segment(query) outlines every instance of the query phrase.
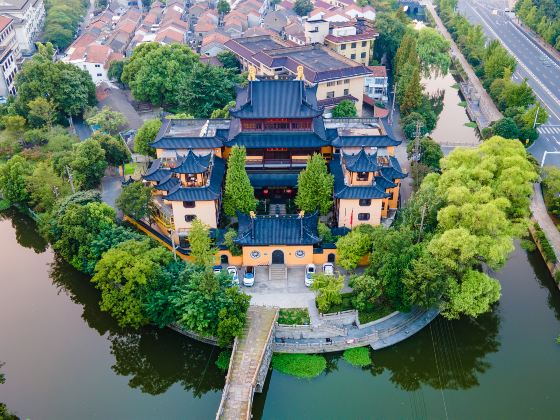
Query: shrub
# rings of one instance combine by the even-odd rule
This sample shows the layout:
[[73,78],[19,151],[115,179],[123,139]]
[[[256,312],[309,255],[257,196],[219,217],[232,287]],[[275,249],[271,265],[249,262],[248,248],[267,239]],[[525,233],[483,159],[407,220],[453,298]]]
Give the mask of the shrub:
[[555,252],[553,248],[549,242],[545,234],[537,223],[534,225],[535,231],[535,235],[537,239],[541,246],[544,255],[543,255],[546,261],[555,264],[557,260]]
[[330,307],[341,303],[341,292],[344,286],[344,277],[338,275],[313,274],[313,283],[311,288],[319,292],[316,300],[319,310],[324,313],[329,311]]
[[282,373],[300,378],[313,378],[319,376],[326,368],[326,361],[325,357],[319,355],[299,354],[292,354],[278,353],[273,355],[272,360],[272,368]]
[[356,348],[346,349],[343,354],[343,358],[349,363],[354,366],[362,367],[370,365],[372,363],[369,350],[367,347],[360,347]]
[[231,350],[223,350],[225,351],[221,351],[216,361],[215,360],[215,364],[220,370],[227,371],[229,367],[230,358],[232,353]]
[[325,224],[319,221],[318,226],[318,232],[319,236],[324,243],[334,243],[334,236],[333,236],[330,228]]
[[286,325],[309,325],[310,321],[308,310],[304,308],[290,308],[286,309],[279,309],[278,323]]
[[554,276],[555,280],[559,285],[560,283],[560,271],[557,271]]
[[535,251],[536,247],[535,243],[532,240],[528,239],[522,239],[520,243],[522,248],[527,251],[531,251],[529,252]]

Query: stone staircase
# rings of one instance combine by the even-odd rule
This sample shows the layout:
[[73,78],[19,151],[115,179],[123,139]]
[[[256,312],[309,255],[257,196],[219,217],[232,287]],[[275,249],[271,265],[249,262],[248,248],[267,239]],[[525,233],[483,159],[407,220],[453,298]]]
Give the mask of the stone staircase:
[[282,264],[271,264],[269,267],[269,280],[272,281],[283,281],[287,280],[287,269],[286,265]]
[[286,215],[286,205],[284,204],[271,204],[269,208],[269,215]]

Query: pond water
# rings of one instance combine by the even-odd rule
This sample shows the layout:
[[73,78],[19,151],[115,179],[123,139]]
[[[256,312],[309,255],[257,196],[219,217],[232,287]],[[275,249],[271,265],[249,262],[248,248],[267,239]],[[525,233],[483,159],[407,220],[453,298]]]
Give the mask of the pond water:
[[456,81],[450,73],[444,76],[437,76],[433,75],[429,78],[423,78],[421,82],[426,93],[433,95],[444,90],[443,108],[438,120],[436,127],[430,135],[435,141],[441,144],[450,146],[457,145],[463,146],[468,145],[476,145],[479,141],[478,129],[466,126],[470,121],[465,107],[461,106],[462,99],[459,89],[455,87]]
[[[138,333],[121,329],[97,306],[98,294],[85,277],[58,259],[36,233],[33,222],[15,213],[7,213],[0,222],[0,265],[0,360],[5,362],[6,384],[0,386],[0,400],[23,418],[39,419],[114,418],[123,419],[166,418],[210,419],[215,416],[225,375],[214,366],[217,350],[166,330],[147,328]],[[363,369],[351,367],[338,355],[328,355],[328,371],[314,380],[300,380],[275,372],[270,373],[263,393],[255,396],[253,418],[465,418],[527,418],[550,419],[558,417],[557,385],[560,374],[560,347],[554,340],[560,332],[560,294],[539,256],[517,248],[505,268],[495,274],[502,284],[504,296],[493,312],[475,320],[444,321],[440,317],[429,327],[402,343],[383,350],[372,352],[373,366]]]

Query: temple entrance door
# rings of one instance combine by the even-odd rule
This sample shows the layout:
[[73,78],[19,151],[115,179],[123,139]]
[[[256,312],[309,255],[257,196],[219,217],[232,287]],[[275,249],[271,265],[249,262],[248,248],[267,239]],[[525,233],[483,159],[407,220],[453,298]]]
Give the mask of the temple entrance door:
[[271,263],[274,264],[284,264],[284,255],[283,251],[279,250],[274,250],[272,253],[272,259]]

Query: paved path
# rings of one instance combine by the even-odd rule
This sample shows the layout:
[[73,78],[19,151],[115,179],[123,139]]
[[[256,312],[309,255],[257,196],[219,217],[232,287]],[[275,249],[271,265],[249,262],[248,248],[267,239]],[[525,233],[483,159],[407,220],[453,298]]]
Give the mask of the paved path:
[[228,373],[217,418],[224,419],[250,419],[253,395],[256,385],[257,378],[277,317],[278,308],[250,306],[248,311],[246,328],[243,334],[235,343]]
[[429,1],[426,5],[427,10],[429,10],[433,17],[439,30],[450,43],[453,56],[458,59],[461,65],[465,71],[470,81],[480,96],[480,109],[485,114],[487,121],[495,121],[501,119],[502,115],[482,85],[471,66],[467,61],[450,35],[445,26],[436,12],[434,7]]
[[538,183],[534,183],[534,192],[530,208],[533,216],[543,231],[554,250],[558,261],[560,261],[560,232],[547,212],[542,193],[541,185]]

